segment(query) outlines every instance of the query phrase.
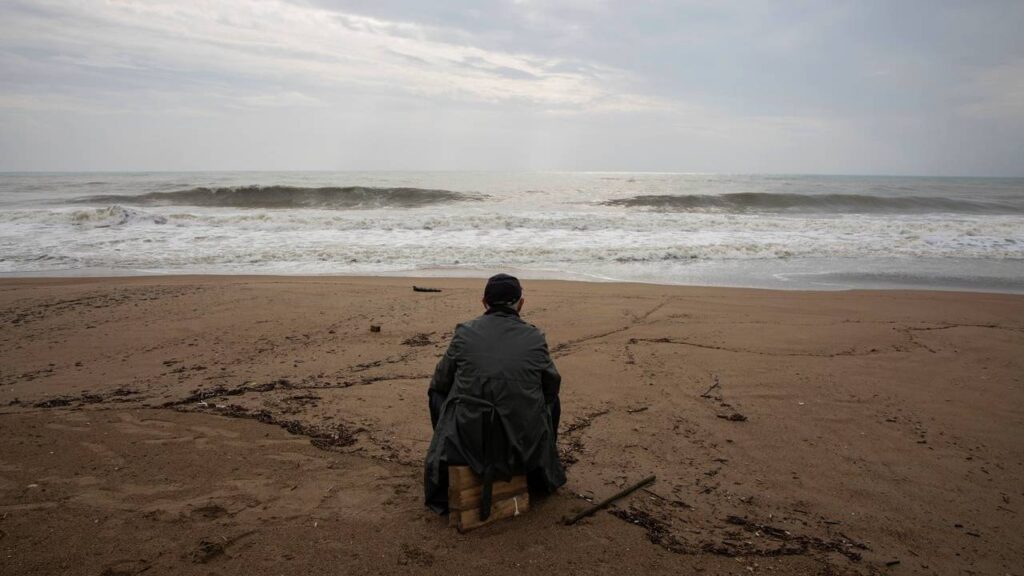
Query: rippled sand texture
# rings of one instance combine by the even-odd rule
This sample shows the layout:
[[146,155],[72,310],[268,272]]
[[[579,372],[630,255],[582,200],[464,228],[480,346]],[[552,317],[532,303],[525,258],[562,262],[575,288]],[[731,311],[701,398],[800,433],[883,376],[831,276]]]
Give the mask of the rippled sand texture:
[[[544,329],[564,379],[561,447],[570,483],[522,518],[459,536],[421,506],[421,459],[431,433],[424,403],[427,380],[456,322],[477,314],[482,281],[441,279],[178,277],[0,281],[0,564],[9,574],[408,573],[685,573],[868,574],[884,571],[918,574],[1017,573],[1024,542],[1024,296],[927,292],[780,292],[639,285],[526,282],[526,318]],[[652,473],[656,483],[573,527],[560,526],[559,519]],[[441,293],[413,292],[412,284],[441,288]]]

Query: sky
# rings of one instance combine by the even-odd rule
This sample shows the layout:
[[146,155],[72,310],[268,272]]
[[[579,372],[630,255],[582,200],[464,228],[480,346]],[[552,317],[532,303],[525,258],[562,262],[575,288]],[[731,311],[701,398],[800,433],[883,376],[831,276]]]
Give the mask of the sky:
[[379,0],[176,0],[172,1],[0,0],[0,171],[156,170],[541,170],[1012,176],[1024,173],[1024,2],[973,0],[830,1],[604,0],[399,1]]

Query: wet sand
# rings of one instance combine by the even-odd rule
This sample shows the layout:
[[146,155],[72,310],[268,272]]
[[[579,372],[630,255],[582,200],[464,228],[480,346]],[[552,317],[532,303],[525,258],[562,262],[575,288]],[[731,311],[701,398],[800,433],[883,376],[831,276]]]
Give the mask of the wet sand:
[[[464,574],[687,574],[1024,574],[1024,296],[969,293],[870,291],[816,293],[542,281],[526,282],[525,318],[545,330],[563,379],[561,447],[570,482],[522,517],[461,536],[421,505],[421,464],[431,432],[425,402],[427,380],[456,323],[479,313],[481,280],[429,278],[146,277],[0,280],[0,568],[3,574],[237,574],[241,573]],[[570,528],[559,519],[652,473],[657,483]],[[413,292],[413,284],[440,288],[440,293]]]

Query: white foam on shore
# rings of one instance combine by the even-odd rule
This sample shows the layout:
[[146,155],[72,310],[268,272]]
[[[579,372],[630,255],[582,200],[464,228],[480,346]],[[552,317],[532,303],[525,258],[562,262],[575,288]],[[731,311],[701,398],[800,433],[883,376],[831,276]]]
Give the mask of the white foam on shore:
[[[606,200],[663,191],[671,177],[554,176],[536,177],[529,184],[550,184],[549,190],[508,191],[504,179],[481,191],[483,200],[424,205],[408,201],[405,208],[241,208],[152,205],[137,207],[59,202],[56,192],[33,204],[17,193],[0,213],[0,274],[96,270],[150,273],[331,274],[414,274],[432,270],[467,271],[514,269],[551,277],[600,280],[797,287],[835,281],[846,287],[853,278],[905,270],[941,285],[972,270],[980,279],[1004,286],[1008,278],[1024,284],[1024,216],[1012,214],[920,213],[734,213],[671,211],[602,204]],[[712,183],[735,194],[736,187],[779,187],[776,178],[740,179],[739,184],[721,176]],[[881,183],[839,178],[811,180],[833,193]],[[171,177],[137,178],[142,192],[178,189],[182,184]],[[385,185],[445,187],[429,176],[393,176]],[[997,182],[990,201],[1012,202],[1012,190]],[[467,183],[487,183],[485,178],[474,176]],[[90,184],[90,191],[109,191]]]

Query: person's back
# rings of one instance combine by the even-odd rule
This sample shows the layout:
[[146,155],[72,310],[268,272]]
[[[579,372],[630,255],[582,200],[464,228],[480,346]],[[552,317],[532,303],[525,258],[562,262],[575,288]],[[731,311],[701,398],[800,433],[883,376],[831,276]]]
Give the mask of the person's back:
[[447,351],[437,366],[429,391],[431,416],[435,431],[425,464],[425,492],[427,505],[441,513],[447,508],[447,464],[467,464],[487,481],[521,473],[529,474],[531,490],[550,492],[566,482],[555,444],[558,422],[560,377],[552,362],[544,336],[538,329],[522,320],[518,313],[523,303],[518,281],[511,276],[499,275],[489,280],[484,299],[487,313],[457,326]]

